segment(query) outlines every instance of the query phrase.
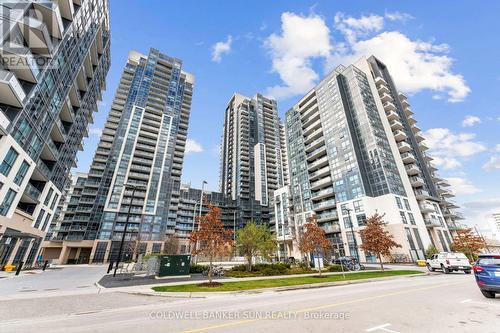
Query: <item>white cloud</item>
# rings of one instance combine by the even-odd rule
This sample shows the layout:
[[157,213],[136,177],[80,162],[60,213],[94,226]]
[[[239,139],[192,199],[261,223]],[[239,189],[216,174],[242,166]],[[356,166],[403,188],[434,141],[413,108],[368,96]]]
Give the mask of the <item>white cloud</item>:
[[281,34],[272,34],[265,40],[264,45],[270,52],[272,59],[272,70],[278,74],[283,82],[283,85],[274,86],[267,89],[267,94],[276,98],[281,99],[287,98],[292,96],[305,93],[313,87],[318,78],[318,74],[312,69],[311,59],[319,57],[326,59],[331,54],[330,31],[322,18],[314,14],[307,16],[302,16],[287,12],[281,15],[282,29]]
[[199,153],[204,151],[203,146],[199,143],[192,139],[187,139],[186,141],[185,154],[187,155],[193,153]]
[[394,12],[386,12],[385,14],[385,18],[386,18],[390,21],[398,21],[405,22],[414,18],[413,16],[407,13],[399,12],[400,11],[396,11]]
[[268,92],[277,98],[282,99],[305,93],[316,84],[319,76],[312,66],[312,62],[315,58],[326,62],[326,69],[330,70],[340,64],[350,64],[362,57],[374,55],[386,64],[393,75],[399,89],[411,94],[430,89],[436,97],[442,98],[447,95],[448,102],[460,102],[471,92],[462,75],[454,73],[452,69],[454,59],[450,57],[448,45],[411,39],[399,31],[384,31],[385,21],[403,21],[412,15],[396,12],[387,13],[383,16],[371,14],[355,18],[338,12],[334,19],[334,29],[342,35],[344,39],[333,43],[330,29],[323,18],[315,14],[303,16],[288,12],[284,12],[281,17],[282,27],[281,33],[269,35],[264,44],[270,52],[272,59],[272,71],[278,73],[284,84],[268,88]]
[[[491,156],[487,162],[483,165],[483,169],[487,171],[496,171],[500,170],[500,155],[494,155],[496,156]],[[497,144],[497,149],[499,148]]]
[[426,139],[425,144],[431,149],[435,164],[446,169],[453,169],[459,167],[461,164],[459,159],[467,158],[484,151],[487,150],[486,146],[479,142],[474,140],[476,134],[470,133],[460,133],[456,134],[446,128],[433,128],[425,132],[424,136]]
[[[448,56],[449,48],[446,44],[437,44],[411,39],[400,32],[395,31],[383,32],[372,38],[358,41],[348,45],[347,50],[333,56],[330,62],[334,64],[353,62],[363,56],[367,57],[373,55],[386,64],[391,72],[398,88],[411,94],[428,89],[440,93],[447,93],[449,102],[460,102],[469,94],[470,89],[461,75],[453,73],[451,69],[454,60]],[[345,37],[349,40],[350,36]]]
[[463,194],[472,194],[476,193],[481,192],[481,190],[475,186],[468,180],[464,178],[458,177],[451,177],[446,179],[450,183],[453,193],[458,195]]
[[349,43],[352,44],[356,42],[359,36],[363,36],[371,32],[377,32],[382,30],[384,25],[384,17],[377,15],[361,16],[360,18],[346,17],[344,13],[337,13],[334,18],[335,28],[343,33]]
[[500,152],[500,144],[497,144],[494,149],[494,151],[499,152]]
[[445,157],[433,156],[432,155],[434,164],[446,170],[454,169],[458,168],[462,166],[462,163],[460,162],[455,158],[451,157]]
[[476,116],[469,115],[467,116],[466,116],[462,122],[462,127],[471,127],[482,122],[480,118]]
[[90,136],[91,135],[94,135],[98,137],[100,137],[102,135],[102,131],[104,131],[100,128],[90,128],[88,132]]
[[212,50],[212,61],[220,63],[222,59],[222,55],[224,54],[228,54],[231,50],[232,41],[232,37],[230,34],[225,42],[221,41],[220,41],[213,45]]
[[487,222],[487,215],[500,211],[500,198],[484,198],[486,199],[465,202],[461,205],[463,209],[464,214],[469,225],[473,225],[478,224],[479,228],[484,232],[491,232],[490,227]]

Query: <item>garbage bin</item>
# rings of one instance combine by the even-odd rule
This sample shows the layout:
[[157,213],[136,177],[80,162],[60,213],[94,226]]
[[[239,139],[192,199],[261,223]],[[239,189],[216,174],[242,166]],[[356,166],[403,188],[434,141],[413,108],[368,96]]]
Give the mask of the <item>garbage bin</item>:
[[160,262],[158,274],[158,277],[169,277],[190,276],[190,265],[191,255],[165,255],[160,257]]

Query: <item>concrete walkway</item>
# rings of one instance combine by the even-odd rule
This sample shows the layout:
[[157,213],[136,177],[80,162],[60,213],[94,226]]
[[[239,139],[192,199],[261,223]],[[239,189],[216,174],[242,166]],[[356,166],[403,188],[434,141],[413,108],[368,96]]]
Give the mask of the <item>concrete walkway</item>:
[[[204,283],[209,282],[208,279],[200,280],[193,280],[187,279],[183,281],[169,281],[168,279],[162,280],[157,279],[157,283],[145,285],[114,288],[104,288],[101,292],[115,291],[140,294],[165,295],[165,293],[155,293],[151,288],[159,286],[168,286],[183,285],[195,283]],[[282,279],[315,276],[319,274],[315,273],[271,276],[248,277],[244,278],[228,278],[223,280],[223,282],[252,281],[274,279]],[[390,265],[386,267],[389,270],[413,270],[427,272],[426,267]],[[347,275],[355,273],[365,272],[367,271],[358,271],[356,272],[324,272],[321,274],[326,276],[335,275],[340,275],[344,274]],[[191,293],[168,293],[169,296],[181,296],[186,297],[186,295]],[[346,284],[354,283],[356,281],[345,281]],[[395,278],[393,277],[383,277],[382,279]],[[193,293],[196,295],[201,295],[201,293]],[[213,293],[204,293],[207,294],[215,294]],[[362,281],[367,281],[368,280],[360,280]],[[332,282],[335,284],[338,282]],[[213,279],[219,281],[221,280]]]

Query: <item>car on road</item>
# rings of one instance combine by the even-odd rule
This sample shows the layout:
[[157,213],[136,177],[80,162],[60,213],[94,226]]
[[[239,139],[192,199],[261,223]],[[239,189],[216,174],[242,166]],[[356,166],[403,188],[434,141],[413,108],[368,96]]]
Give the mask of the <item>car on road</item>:
[[463,253],[455,252],[440,252],[442,253],[435,254],[430,258],[426,260],[426,265],[429,271],[434,271],[437,269],[442,271],[446,274],[455,271],[463,271],[467,274],[470,274],[472,268],[468,259]]
[[500,292],[500,254],[480,254],[473,268],[474,273],[477,284],[482,294],[487,298],[495,298],[495,294]]

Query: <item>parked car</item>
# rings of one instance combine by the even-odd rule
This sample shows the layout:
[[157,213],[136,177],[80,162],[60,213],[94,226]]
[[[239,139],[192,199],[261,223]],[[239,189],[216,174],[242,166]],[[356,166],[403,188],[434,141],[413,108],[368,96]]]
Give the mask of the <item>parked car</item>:
[[500,292],[500,254],[480,254],[473,268],[476,282],[482,294],[487,298],[495,298],[495,294]]
[[467,274],[470,274],[472,269],[469,261],[467,257],[463,253],[455,252],[440,252],[442,253],[435,254],[429,259],[427,259],[426,264],[429,271],[442,270],[446,274],[447,274],[453,271],[463,271]]

